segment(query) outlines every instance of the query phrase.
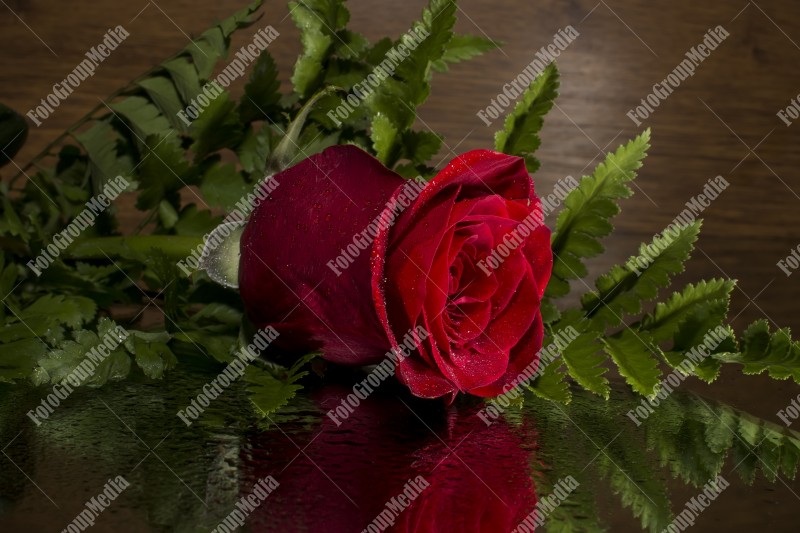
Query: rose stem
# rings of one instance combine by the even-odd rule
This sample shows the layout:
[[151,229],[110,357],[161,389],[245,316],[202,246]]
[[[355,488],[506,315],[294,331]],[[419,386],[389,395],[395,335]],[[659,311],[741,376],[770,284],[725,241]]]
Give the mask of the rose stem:
[[99,259],[113,257],[123,257],[128,253],[146,254],[151,253],[153,249],[159,249],[165,253],[168,258],[175,259],[182,259],[190,255],[198,246],[202,247],[204,241],[202,236],[147,235],[142,236],[120,236],[89,238],[76,241],[65,252],[66,256],[75,259]]

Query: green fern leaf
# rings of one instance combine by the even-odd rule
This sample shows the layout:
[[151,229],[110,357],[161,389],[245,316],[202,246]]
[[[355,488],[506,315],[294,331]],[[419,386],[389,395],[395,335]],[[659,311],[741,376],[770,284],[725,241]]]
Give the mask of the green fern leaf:
[[636,392],[649,397],[654,394],[659,383],[661,373],[658,367],[658,362],[652,350],[653,340],[644,332],[636,333],[629,327],[616,334],[602,339],[606,348],[606,352],[613,360],[621,374]]
[[720,361],[738,363],[743,364],[743,373],[748,374],[760,374],[766,371],[770,377],[783,380],[790,377],[800,384],[800,343],[792,340],[789,328],[782,328],[771,333],[767,320],[759,320],[750,325],[743,334],[740,341],[741,349],[739,353],[732,353],[715,354],[714,358]]
[[633,194],[626,184],[634,179],[649,146],[650,132],[646,131],[611,154],[596,168],[591,176],[582,178],[579,186],[565,198],[564,207],[558,217],[552,239],[554,258],[553,274],[545,294],[551,298],[561,297],[569,292],[569,280],[585,277],[588,273],[581,259],[596,256],[604,250],[598,239],[609,235],[613,228],[609,221],[621,210],[616,202]]
[[551,63],[536,78],[525,91],[522,97],[513,110],[506,118],[503,129],[495,134],[495,146],[496,150],[507,154],[520,156],[524,158],[529,172],[533,173],[539,168],[540,162],[533,155],[541,143],[539,133],[543,125],[544,116],[550,111],[558,94],[559,82],[559,74],[555,64]]
[[[649,314],[642,320],[641,329],[648,331],[657,342],[669,339],[677,332],[682,322],[691,316],[710,308],[719,307],[719,302],[724,302],[723,313],[715,315],[721,324],[726,315],[731,292],[735,286],[734,280],[713,279],[709,281],[701,281],[695,285],[689,284],[680,292],[676,292],[665,302],[657,304],[653,313]],[[715,324],[711,324],[704,331],[711,329]]]
[[690,225],[680,227],[670,226],[662,235],[655,238],[651,244],[642,244],[638,255],[630,258],[625,266],[615,265],[610,272],[599,277],[596,282],[597,290],[583,295],[582,304],[588,316],[600,324],[620,325],[625,314],[638,315],[642,309],[642,302],[656,299],[659,289],[669,286],[671,277],[683,271],[685,261],[689,258],[701,226],[698,221]]

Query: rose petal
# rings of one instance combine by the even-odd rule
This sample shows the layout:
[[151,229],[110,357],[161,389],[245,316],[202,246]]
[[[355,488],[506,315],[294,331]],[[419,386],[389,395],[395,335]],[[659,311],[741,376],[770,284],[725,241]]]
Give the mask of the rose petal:
[[423,362],[411,357],[409,357],[400,362],[397,367],[397,375],[399,380],[408,387],[413,394],[422,398],[437,398],[451,393],[456,390],[455,386],[448,380],[442,377],[440,372],[428,366]]
[[544,336],[544,328],[541,314],[537,314],[536,319],[525,335],[511,351],[508,368],[504,375],[492,384],[467,391],[471,394],[483,397],[494,397],[506,392],[504,388],[511,385],[520,385],[516,381],[523,376],[530,376],[538,370],[539,356],[538,352],[541,348]]
[[524,335],[539,314],[539,301],[537,297],[537,288],[532,275],[527,275],[523,279],[511,301],[502,312],[494,317],[482,335],[475,340],[476,349],[485,353],[506,353],[514,347]]

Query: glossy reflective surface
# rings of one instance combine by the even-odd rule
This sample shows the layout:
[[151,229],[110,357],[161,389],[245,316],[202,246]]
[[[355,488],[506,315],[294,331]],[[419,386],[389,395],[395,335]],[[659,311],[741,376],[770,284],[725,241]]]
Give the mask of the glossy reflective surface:
[[[7,387],[0,388],[0,437],[5,453],[0,459],[0,530],[5,531],[62,531],[111,478],[121,475],[131,484],[96,517],[96,531],[211,531],[240,504],[250,531],[308,531],[359,532],[373,524],[374,530],[451,532],[562,531],[661,531],[697,496],[692,508],[677,523],[697,530],[747,531],[769,522],[773,531],[792,531],[800,514],[800,483],[791,480],[800,454],[800,441],[774,426],[718,403],[678,391],[657,406],[638,426],[626,413],[642,401],[620,386],[608,402],[576,392],[569,407],[526,396],[524,407],[510,407],[489,426],[478,413],[485,404],[461,401],[450,407],[415,399],[387,384],[363,402],[339,425],[325,413],[353,391],[344,383],[309,389],[289,407],[257,425],[244,392],[234,387],[212,403],[190,428],[175,415],[202,387],[210,376],[200,371],[161,383],[124,383],[74,394],[38,427],[24,414],[41,400],[41,391]],[[242,505],[258,481],[272,477],[278,484],[273,490]]]

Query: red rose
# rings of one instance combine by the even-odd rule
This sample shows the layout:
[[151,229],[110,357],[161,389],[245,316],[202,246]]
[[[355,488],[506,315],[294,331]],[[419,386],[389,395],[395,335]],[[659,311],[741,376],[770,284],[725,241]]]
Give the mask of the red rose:
[[249,319],[258,327],[273,326],[280,334],[275,345],[296,352],[321,349],[324,358],[337,363],[362,365],[379,362],[389,349],[399,349],[404,339],[413,338],[419,348],[398,363],[397,376],[417,396],[433,398],[463,392],[494,397],[529,365],[535,365],[544,332],[539,306],[552,266],[549,229],[541,223],[541,207],[522,159],[488,151],[472,151],[454,159],[415,197],[407,182],[357,147],[337,145],[275,176],[278,186],[253,212],[241,240],[240,289]]
[[539,305],[552,269],[550,231],[542,222],[541,205],[522,159],[484,150],[475,150],[457,157],[429,183],[411,207],[402,213],[392,227],[378,236],[373,252],[373,290],[379,316],[394,349],[405,332],[421,325],[429,334],[428,338],[419,343],[418,352],[398,363],[397,376],[415,395],[432,398],[464,391],[479,396],[495,396],[528,366],[537,364],[537,353],[543,343],[543,325]]

